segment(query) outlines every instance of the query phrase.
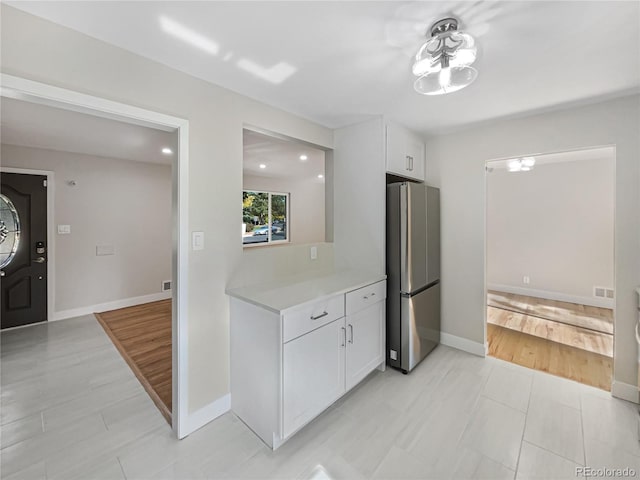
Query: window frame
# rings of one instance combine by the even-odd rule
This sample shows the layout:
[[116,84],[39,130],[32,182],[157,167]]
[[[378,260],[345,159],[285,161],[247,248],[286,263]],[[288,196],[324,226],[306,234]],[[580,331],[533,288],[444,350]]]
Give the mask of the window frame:
[[[290,200],[291,196],[289,192],[281,192],[251,189],[245,189],[243,186],[242,194],[248,193],[267,194],[268,196],[268,217],[267,242],[246,243],[242,243],[243,248],[248,248],[261,247],[291,243],[290,214]],[[286,197],[286,227],[287,237],[283,240],[272,240],[272,197],[273,195]]]

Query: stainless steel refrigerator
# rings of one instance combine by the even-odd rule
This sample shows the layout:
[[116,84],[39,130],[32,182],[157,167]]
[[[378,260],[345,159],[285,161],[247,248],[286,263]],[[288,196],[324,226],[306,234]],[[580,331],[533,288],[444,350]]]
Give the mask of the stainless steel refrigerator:
[[386,238],[387,242],[387,363],[407,374],[440,342],[440,212],[439,189],[417,183],[404,182],[387,184]]

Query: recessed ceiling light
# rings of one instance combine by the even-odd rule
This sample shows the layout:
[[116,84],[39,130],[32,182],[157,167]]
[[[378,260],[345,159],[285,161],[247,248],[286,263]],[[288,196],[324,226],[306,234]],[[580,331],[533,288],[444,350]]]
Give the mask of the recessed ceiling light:
[[259,164],[259,168],[261,169],[265,169],[266,168],[266,164]]
[[300,155],[299,159],[302,161],[306,161],[308,158],[308,156],[304,154],[302,155]]
[[173,153],[172,149],[168,148],[169,147],[165,147],[163,148],[162,149],[162,153],[168,155],[172,154]]
[[323,174],[319,174],[317,177],[320,179],[324,178]]

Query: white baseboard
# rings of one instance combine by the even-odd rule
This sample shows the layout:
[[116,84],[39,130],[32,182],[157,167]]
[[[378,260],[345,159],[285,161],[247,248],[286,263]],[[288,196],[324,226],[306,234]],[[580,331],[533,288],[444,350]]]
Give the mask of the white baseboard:
[[222,415],[230,410],[231,402],[231,393],[219,398],[213,402],[188,415],[186,433],[188,435],[194,432],[213,420]]
[[614,397],[638,404],[640,401],[639,391],[637,386],[628,384],[614,380],[612,383],[611,393]]
[[494,284],[487,284],[487,289],[508,293],[529,296],[551,300],[554,300],[590,306],[613,309],[615,305],[615,299],[605,299],[594,297],[587,297],[567,294],[542,290],[533,289],[517,286]]
[[443,332],[440,333],[440,340],[441,344],[482,357],[486,356],[486,349],[483,343],[476,342],[460,337]]
[[61,311],[54,312],[53,318],[49,318],[49,321],[55,321],[82,316],[98,312],[102,312],[152,302],[171,298],[171,291],[157,293],[118,300],[110,302]]

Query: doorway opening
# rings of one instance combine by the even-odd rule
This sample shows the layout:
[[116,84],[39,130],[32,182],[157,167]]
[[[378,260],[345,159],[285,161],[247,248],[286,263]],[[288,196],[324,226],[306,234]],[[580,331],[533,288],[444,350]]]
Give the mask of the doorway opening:
[[[22,104],[28,109],[46,109],[59,111],[68,120],[74,115],[83,117],[85,122],[104,123],[127,132],[110,146],[116,151],[124,146],[143,155],[158,146],[157,157],[163,165],[151,165],[153,160],[138,158],[125,159],[109,153],[109,145],[102,143],[105,152],[95,154],[95,166],[77,159],[92,152],[82,152],[82,142],[89,143],[87,137],[76,131],[77,151],[67,152],[55,145],[27,145],[15,140],[9,148],[14,155],[19,148],[46,151],[53,157],[59,153],[61,164],[77,155],[76,175],[49,173],[47,188],[51,199],[56,189],[55,206],[63,207],[65,191],[76,191],[74,207],[87,210],[84,226],[98,229],[87,243],[93,262],[110,264],[114,271],[105,268],[93,282],[99,288],[96,297],[81,305],[73,305],[59,295],[63,282],[64,240],[87,232],[82,229],[74,230],[72,222],[56,216],[54,202],[49,202],[46,226],[49,235],[46,244],[45,269],[50,289],[45,298],[47,315],[38,321],[52,321],[142,304],[147,307],[155,306],[153,301],[164,299],[162,303],[166,337],[163,352],[162,375],[165,380],[164,402],[169,408],[168,420],[179,439],[189,434],[188,414],[186,310],[188,243],[187,205],[188,195],[188,121],[135,107],[7,75],[2,75],[2,103]],[[124,288],[125,277],[114,277],[115,271],[124,264],[134,263],[145,255],[145,249],[157,243],[164,245],[163,269],[152,267],[144,269],[159,279],[152,288],[154,294],[136,290],[138,284],[100,301],[106,290]],[[137,208],[150,212],[163,210],[163,233],[152,235],[154,241],[134,240],[134,229],[145,230],[142,218],[126,220],[126,213]],[[115,180],[106,196],[93,206],[77,198],[80,189],[90,190],[104,187],[108,180]],[[125,169],[140,170],[138,177],[128,172],[118,172],[113,179],[107,179],[104,174],[114,174],[113,166],[96,168],[100,160],[120,161]],[[27,177],[37,173],[35,154],[23,156],[19,174]],[[151,169],[162,187],[147,187],[130,179],[147,177]],[[147,391],[147,386],[121,348],[114,336],[107,332]],[[136,184],[141,188],[130,196],[128,204],[118,205],[123,189],[135,190]],[[148,145],[143,130],[162,140],[162,145]],[[26,115],[22,126],[34,126],[40,116]],[[8,171],[9,159],[18,157],[3,155],[3,177]],[[38,140],[56,141],[65,138],[61,136],[36,136]],[[103,130],[94,140],[110,136]],[[3,107],[3,131],[7,113]],[[141,204],[148,200],[152,203],[145,207]],[[138,253],[130,251],[133,244]],[[32,263],[39,258],[32,255]],[[112,220],[106,221],[106,212]],[[8,139],[3,134],[3,143]]]
[[486,188],[487,194],[486,217],[486,328],[488,355],[610,391],[611,387],[614,341],[614,306],[615,288],[614,261],[615,147],[609,146],[581,150],[487,161],[486,166]]

